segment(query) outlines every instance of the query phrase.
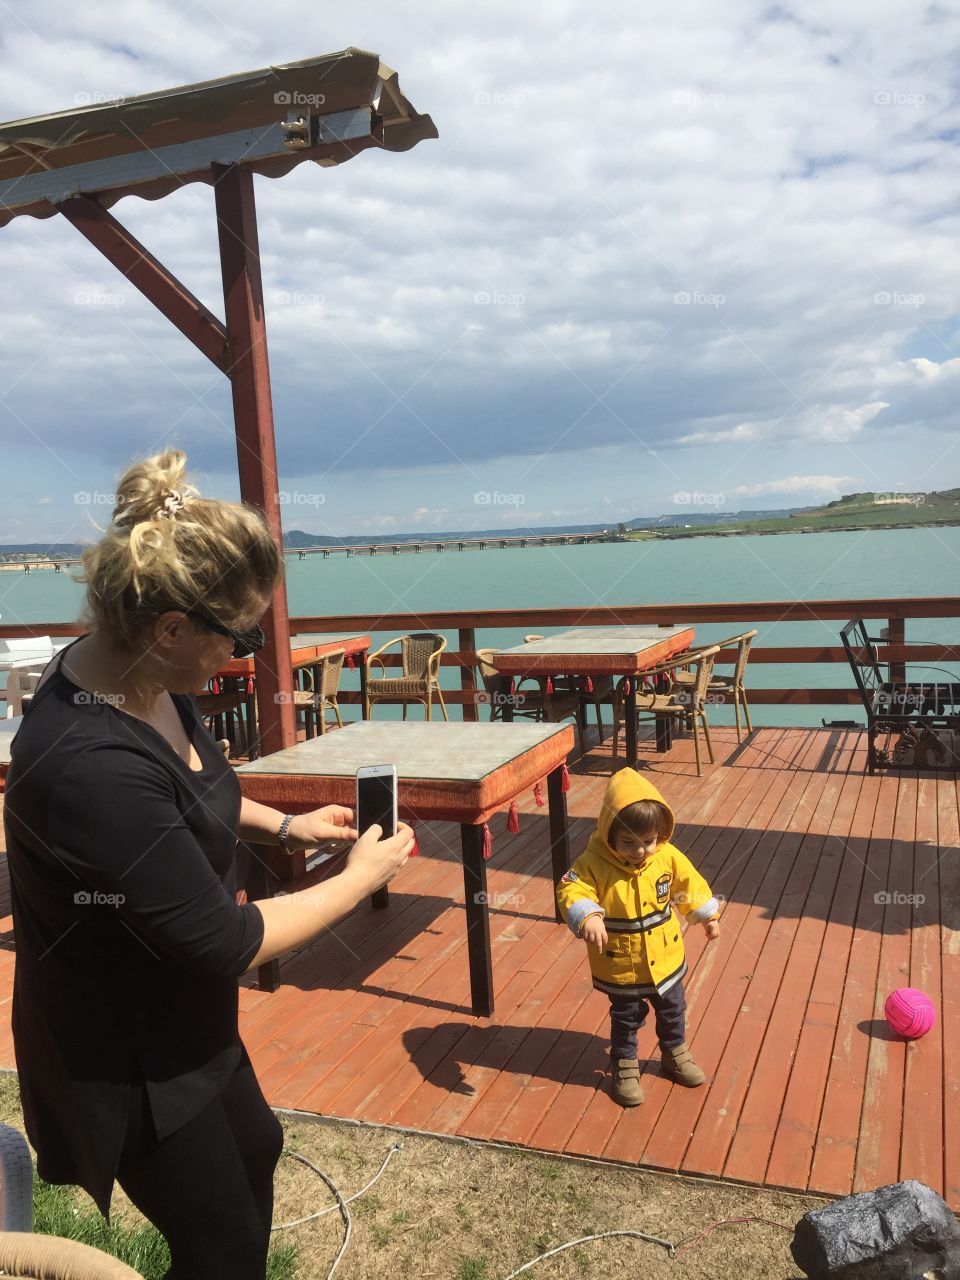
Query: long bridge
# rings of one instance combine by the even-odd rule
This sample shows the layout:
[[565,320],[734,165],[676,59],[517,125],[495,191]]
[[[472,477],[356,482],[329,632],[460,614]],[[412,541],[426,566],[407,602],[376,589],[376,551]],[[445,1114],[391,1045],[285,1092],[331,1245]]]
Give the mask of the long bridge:
[[[452,550],[474,550],[577,545],[618,540],[618,535],[609,531],[589,533],[540,535],[536,534],[502,536],[494,534],[480,537],[446,538],[424,538],[357,544],[338,544],[300,548],[285,548],[283,553],[303,559],[309,555],[321,555],[324,559],[334,554],[343,554],[348,557],[383,554],[421,554],[425,551],[439,553]],[[79,564],[82,560],[69,556],[53,559],[19,552],[0,565],[0,571],[23,571],[54,570],[61,573],[62,568]]]
[[333,554],[344,554],[348,557],[384,554],[421,554],[425,551],[439,553],[452,550],[456,551],[576,545],[611,541],[617,538],[608,531],[590,533],[539,535],[535,534],[504,536],[494,534],[481,537],[438,538],[424,538],[357,544],[345,544],[300,548],[286,548],[284,553],[303,559],[308,555],[321,555],[324,559]]

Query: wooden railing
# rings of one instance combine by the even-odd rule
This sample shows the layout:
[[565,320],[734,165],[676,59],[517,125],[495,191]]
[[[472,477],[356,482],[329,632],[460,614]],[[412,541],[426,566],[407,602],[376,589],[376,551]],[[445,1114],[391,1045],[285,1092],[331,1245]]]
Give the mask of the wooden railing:
[[[396,635],[422,630],[458,633],[457,647],[444,652],[442,665],[460,669],[460,689],[443,690],[446,702],[463,705],[466,719],[477,719],[476,652],[479,632],[492,629],[519,629],[535,631],[576,626],[697,623],[730,624],[730,633],[768,623],[821,621],[835,622],[838,639],[840,627],[854,617],[863,617],[888,628],[889,643],[880,647],[879,661],[890,664],[894,678],[903,678],[902,668],[907,662],[934,665],[960,661],[960,645],[905,643],[905,626],[907,619],[960,618],[960,597],[901,597],[892,598],[850,598],[838,600],[668,603],[644,605],[408,612],[385,614],[317,615],[291,617],[290,634],[309,632],[382,633]],[[751,704],[844,706],[860,703],[851,678],[848,688],[760,687],[747,679]],[[840,643],[784,647],[755,644],[750,653],[750,668],[774,664],[847,664]],[[71,636],[82,633],[77,623],[0,624],[0,637],[42,635]],[[358,702],[359,692],[344,689],[339,698],[344,703]],[[720,654],[718,663],[733,664],[736,654],[732,649]],[[399,654],[385,655],[386,666],[399,665]]]

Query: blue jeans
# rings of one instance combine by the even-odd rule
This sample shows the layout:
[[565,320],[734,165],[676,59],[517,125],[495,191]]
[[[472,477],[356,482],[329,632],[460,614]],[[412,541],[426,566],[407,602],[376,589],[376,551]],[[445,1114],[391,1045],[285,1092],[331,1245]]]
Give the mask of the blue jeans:
[[654,994],[643,996],[629,994],[610,996],[611,1014],[611,1058],[616,1059],[637,1059],[637,1032],[645,1023],[649,1006],[654,1011],[657,1036],[660,1046],[666,1049],[675,1048],[684,1042],[686,1001],[682,982],[678,981],[663,995]]

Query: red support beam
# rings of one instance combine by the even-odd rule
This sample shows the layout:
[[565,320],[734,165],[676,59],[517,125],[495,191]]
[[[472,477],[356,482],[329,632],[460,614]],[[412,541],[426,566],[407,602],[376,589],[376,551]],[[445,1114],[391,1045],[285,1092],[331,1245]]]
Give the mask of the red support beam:
[[[283,552],[275,443],[253,177],[249,171],[233,166],[219,170],[215,193],[230,361],[228,372],[232,386],[241,497],[264,512],[270,532]],[[268,641],[255,658],[256,681],[262,754],[267,754],[291,745],[296,741],[294,709],[289,695],[293,687],[288,614],[285,587],[281,580],[262,624]]]
[[57,206],[59,212],[79,231],[205,355],[225,374],[229,375],[227,333],[222,323],[97,201],[87,196],[77,196]]

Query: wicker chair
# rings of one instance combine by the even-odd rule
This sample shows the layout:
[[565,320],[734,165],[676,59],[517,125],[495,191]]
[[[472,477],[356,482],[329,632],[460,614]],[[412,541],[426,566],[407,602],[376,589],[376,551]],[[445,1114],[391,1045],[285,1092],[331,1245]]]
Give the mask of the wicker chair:
[[217,741],[226,740],[231,744],[231,750],[234,750],[242,743],[246,750],[247,729],[245,722],[246,699],[243,693],[229,689],[215,692],[209,689],[197,695],[198,709]]
[[142,1280],[140,1274],[121,1261],[79,1241],[56,1236],[33,1234],[33,1168],[29,1147],[22,1133],[12,1126],[0,1125],[0,1274],[25,1280]]
[[[595,710],[598,736],[601,743],[604,738],[604,729],[602,713],[602,705],[604,701],[612,698],[614,681],[612,676],[598,676],[590,677],[592,688],[588,693],[584,687],[587,678],[578,676],[554,677],[554,686],[561,691],[570,690],[577,690],[582,700],[591,702]],[[544,635],[533,633],[523,635],[523,643],[530,643],[544,639]]]
[[[545,682],[532,677],[525,677],[517,683],[517,701],[513,708],[513,719],[524,718],[551,723],[570,718],[575,718],[580,751],[583,752],[583,723],[579,695],[565,688],[556,689],[551,694],[545,691]],[[477,651],[477,669],[490,706],[490,720],[502,719],[501,690],[501,675],[491,659],[497,650],[486,648]],[[537,687],[536,692],[523,688],[524,680],[532,681]]]
[[[338,703],[339,686],[345,655],[345,650],[335,650],[323,655],[315,668],[303,669],[302,675],[304,687],[294,691],[294,707],[303,710],[306,736],[314,737],[314,719],[320,736],[326,733],[326,708],[333,708],[338,727],[343,728],[343,722]],[[314,672],[319,672],[318,680],[319,688],[315,687]]]
[[[698,725],[703,729],[710,762],[714,763],[714,757],[706,709],[714,662],[720,646],[712,646],[698,650],[692,659],[687,652],[681,656],[694,667],[694,681],[692,685],[678,685],[673,677],[678,665],[677,659],[670,659],[644,672],[643,677],[670,677],[670,688],[665,692],[637,690],[637,720],[667,716],[680,720],[693,731],[697,776],[702,776],[702,767]],[[614,724],[612,747],[613,760],[617,758],[620,727],[624,718],[624,681],[620,681],[615,689],[613,706]]]
[[[425,718],[430,721],[432,698],[435,693],[439,702],[444,720],[448,718],[438,679],[441,655],[447,644],[445,636],[435,633],[415,633],[392,639],[368,656],[366,690],[364,713],[366,719],[370,719],[373,705],[379,701],[403,703],[403,720],[405,720],[408,703],[419,702],[425,706]],[[387,677],[381,655],[395,645],[400,645],[402,660],[402,675],[398,677]],[[369,674],[375,662],[384,674],[381,678],[371,679]]]
[[19,1232],[0,1232],[0,1274],[25,1280],[142,1280],[141,1274],[119,1260],[81,1242],[61,1237]]
[[[751,644],[759,632],[755,629],[717,642],[714,647],[722,649],[737,645],[738,651],[732,676],[711,676],[708,693],[721,692],[730,694],[734,709],[738,743],[742,741],[741,712],[742,708],[748,734],[752,732],[749,708],[743,682]],[[695,656],[701,649],[691,649],[683,655],[685,662],[683,667],[678,669],[674,678],[676,684],[681,687],[693,687],[697,674],[690,668]]]

